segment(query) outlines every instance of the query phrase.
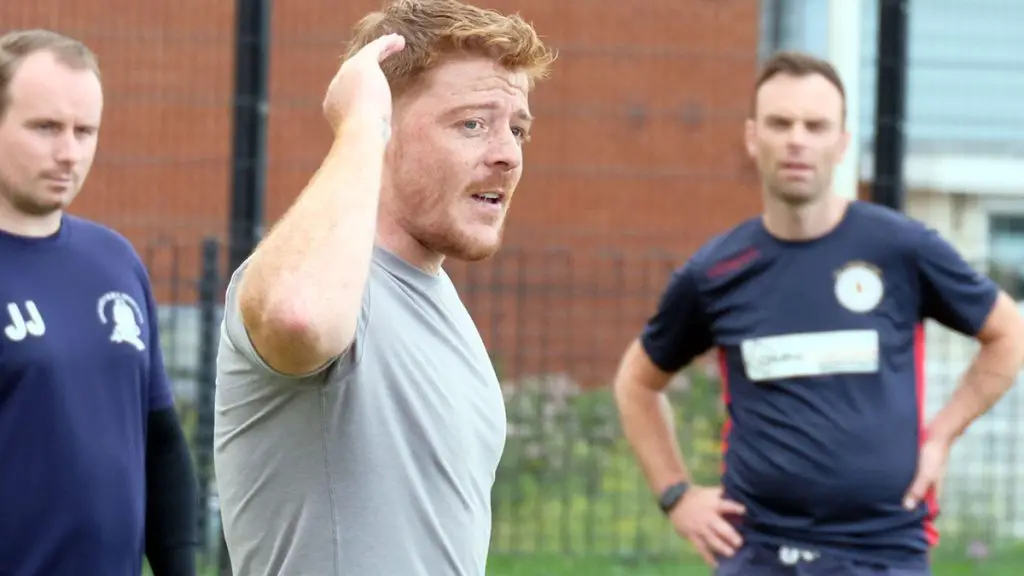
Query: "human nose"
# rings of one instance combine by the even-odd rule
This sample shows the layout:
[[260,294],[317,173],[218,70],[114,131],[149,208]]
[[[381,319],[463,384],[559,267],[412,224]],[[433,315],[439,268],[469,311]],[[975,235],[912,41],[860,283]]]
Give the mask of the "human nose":
[[62,164],[76,164],[83,158],[83,144],[72,130],[62,131],[55,139],[53,152],[55,160]]
[[509,131],[500,136],[498,136],[492,139],[490,155],[488,164],[499,168],[503,171],[511,171],[521,166],[523,160],[521,143],[515,135]]
[[809,134],[805,127],[801,124],[797,123],[792,126],[787,135],[786,142],[788,148],[793,149],[801,149],[807,146]]

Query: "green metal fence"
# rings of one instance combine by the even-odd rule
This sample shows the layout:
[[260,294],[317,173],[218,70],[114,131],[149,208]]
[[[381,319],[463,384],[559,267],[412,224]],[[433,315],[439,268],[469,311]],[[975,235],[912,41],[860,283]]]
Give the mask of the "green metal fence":
[[[508,426],[506,447],[493,492],[492,574],[574,575],[579,574],[701,574],[708,573],[658,511],[622,433],[609,385],[619,356],[653,307],[670,270],[681,258],[666,255],[626,259],[612,252],[568,253],[560,250],[524,251],[511,247],[490,262],[468,266],[453,265],[451,272],[483,333],[505,391]],[[1024,436],[1024,397],[1019,386],[966,434],[953,451],[939,522],[944,541],[935,553],[937,574],[1010,574],[1024,566],[1024,462],[1017,451]],[[214,566],[220,553],[215,490],[209,462],[211,413],[213,356],[218,332],[223,279],[216,240],[196,249],[205,257],[205,278],[155,277],[157,283],[175,282],[182,305],[163,309],[164,344],[178,399],[208,499],[204,505],[205,532],[204,561]],[[700,482],[715,482],[720,470],[721,434],[725,414],[715,364],[699,362],[679,375],[669,387],[677,433],[692,472]],[[971,341],[929,325],[928,412],[933,413],[946,401],[973,352]]]

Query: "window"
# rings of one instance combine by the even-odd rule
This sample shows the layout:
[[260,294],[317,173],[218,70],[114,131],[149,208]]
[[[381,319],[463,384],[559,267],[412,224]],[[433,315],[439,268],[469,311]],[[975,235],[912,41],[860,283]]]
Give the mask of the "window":
[[992,214],[989,219],[989,259],[991,264],[990,275],[997,282],[1018,302],[1024,301],[1024,214]]

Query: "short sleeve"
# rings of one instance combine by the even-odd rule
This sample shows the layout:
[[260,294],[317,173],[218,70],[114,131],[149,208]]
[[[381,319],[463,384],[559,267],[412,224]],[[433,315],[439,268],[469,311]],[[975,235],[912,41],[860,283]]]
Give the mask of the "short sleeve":
[[238,290],[241,279],[248,264],[246,259],[232,275],[226,290],[223,323],[223,334],[227,339],[232,348],[236,351],[249,363],[271,373],[276,374],[255,350],[244,324],[240,309]]
[[143,269],[141,273],[142,288],[145,298],[147,310],[149,351],[150,356],[149,369],[149,411],[155,411],[166,409],[173,406],[173,397],[170,384],[167,376],[160,338],[158,310],[155,301],[148,276]]
[[934,319],[949,328],[967,336],[974,336],[980,331],[993,307],[999,292],[999,287],[988,277],[980,273],[965,261],[957,251],[934,230],[925,230],[917,244],[916,259],[922,294],[922,317]]
[[333,373],[348,369],[356,357],[355,348],[362,345],[358,342],[363,335],[368,314],[369,288],[367,289],[358,323],[355,341],[345,354],[328,362],[323,366],[306,374],[296,375],[283,374],[271,367],[262,357],[256,349],[250,338],[242,317],[238,295],[238,289],[245,270],[248,264],[248,259],[233,274],[228,286],[225,299],[223,331],[234,354],[240,357],[249,368],[241,372],[256,370],[260,374],[278,379],[295,380],[308,380],[321,381],[334,368]]
[[245,260],[234,273],[228,285],[225,299],[224,316],[224,332],[233,348],[250,366],[264,373],[278,378],[297,379],[305,378],[313,375],[290,376],[274,370],[261,356],[256,349],[250,338],[241,313],[238,292],[240,283],[249,261]]
[[654,314],[650,317],[641,335],[642,346],[654,364],[664,371],[670,373],[676,372],[712,347],[713,340],[705,311],[702,306],[697,281],[697,273],[690,262],[673,273]]

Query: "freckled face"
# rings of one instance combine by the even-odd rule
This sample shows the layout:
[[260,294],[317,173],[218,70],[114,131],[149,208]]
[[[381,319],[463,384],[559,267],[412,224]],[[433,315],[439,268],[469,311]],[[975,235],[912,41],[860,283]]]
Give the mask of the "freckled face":
[[428,249],[458,259],[473,261],[489,257],[500,247],[507,211],[523,170],[523,145],[527,141],[532,121],[528,104],[529,80],[524,72],[510,71],[489,59],[481,57],[466,57],[446,61],[431,72],[420,87],[396,102],[394,135],[388,150],[385,188],[390,191],[382,200],[382,206],[407,232]]

